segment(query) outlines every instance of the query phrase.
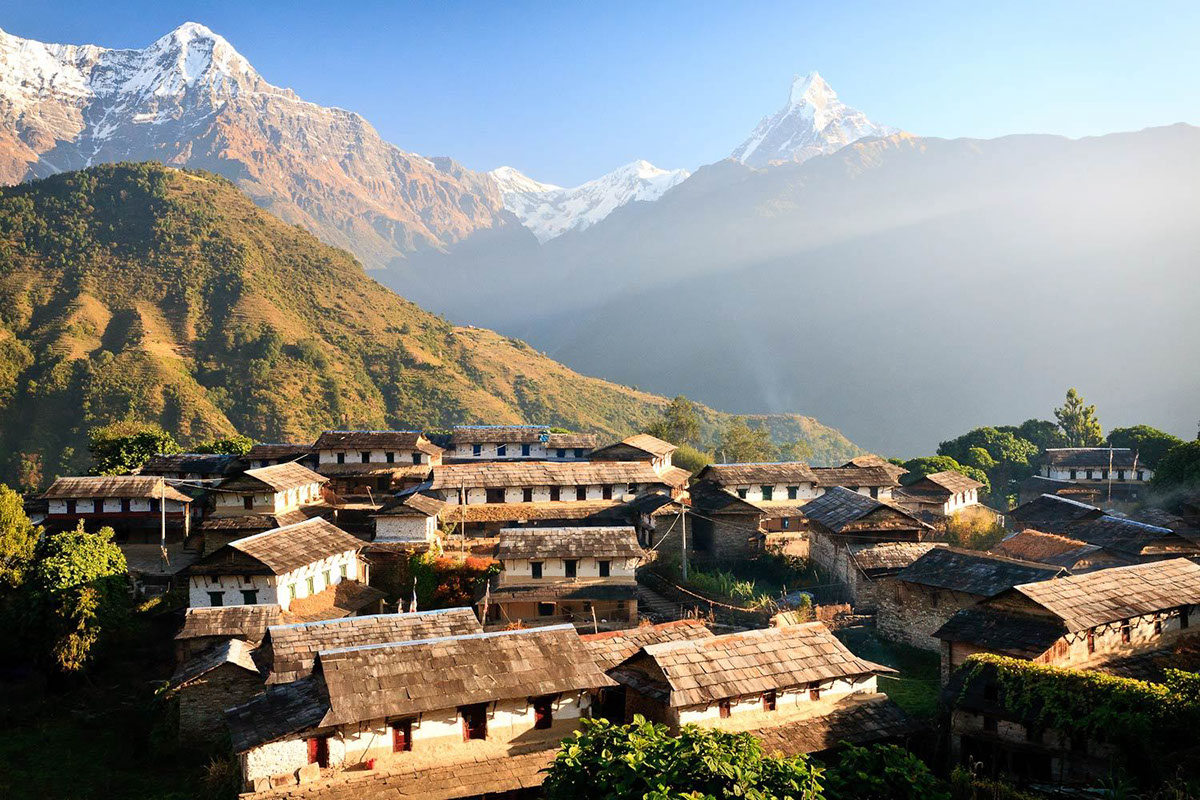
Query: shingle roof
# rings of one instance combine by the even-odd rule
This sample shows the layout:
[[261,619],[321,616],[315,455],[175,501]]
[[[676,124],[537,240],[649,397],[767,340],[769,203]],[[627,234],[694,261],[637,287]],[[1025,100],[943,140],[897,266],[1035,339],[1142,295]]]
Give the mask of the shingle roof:
[[[246,531],[242,536],[305,521],[311,515],[302,510],[294,510],[277,514],[241,514],[224,517],[209,517],[201,522],[199,528],[206,532],[229,532]],[[308,509],[314,517],[329,509],[315,506]],[[213,548],[209,548],[206,540],[206,550],[210,552]]]
[[654,625],[644,625],[627,629],[585,635],[581,637],[601,669],[607,671],[633,655],[646,645],[672,641],[712,638],[714,634],[700,620],[685,619]]
[[1061,567],[1007,558],[981,552],[945,547],[931,550],[897,573],[896,578],[902,581],[984,597],[990,597],[1016,585],[1036,581],[1045,581],[1068,573]]
[[237,455],[218,454],[184,453],[182,454],[161,454],[153,456],[138,472],[142,475],[160,475],[164,473],[191,473],[203,475],[223,475],[235,469],[240,461]]
[[893,471],[883,467],[814,467],[813,471],[817,486],[824,487],[838,486],[853,487],[893,487],[898,485],[898,478]]
[[984,487],[982,483],[954,470],[947,470],[926,475],[920,480],[929,482],[953,494],[959,493]]
[[991,549],[992,554],[1019,559],[1061,566],[1069,568],[1081,558],[1102,549],[1097,545],[1093,545],[1083,541],[1056,534],[1043,532],[1032,529],[1026,529],[1008,536]]
[[250,448],[242,458],[247,461],[281,459],[289,459],[311,455],[314,451],[313,445],[308,443],[257,443]]
[[866,574],[874,576],[886,573],[894,573],[906,567],[932,549],[948,546],[944,543],[926,542],[879,542],[847,545],[847,550],[853,563]]
[[381,601],[386,596],[383,591],[352,579],[345,579],[314,594],[293,600],[286,613],[289,622],[308,622],[346,617]]
[[849,651],[822,623],[812,622],[799,625],[760,629],[709,638],[652,644],[611,672],[619,682],[629,677],[635,661],[643,656],[652,660],[665,677],[670,707],[694,706],[732,697],[806,686],[810,683],[845,677],[893,672],[888,668],[859,658]]
[[852,695],[840,701],[828,712],[805,717],[776,725],[753,730],[749,732],[761,741],[766,752],[770,754],[781,753],[787,756],[820,752],[833,749],[843,742],[861,746],[869,743],[902,738],[919,732],[924,727],[910,718],[884,694]]
[[435,516],[442,512],[446,505],[444,501],[417,492],[413,492],[399,497],[385,504],[374,516],[381,516],[426,517]]
[[679,483],[670,476],[660,476],[649,464],[642,462],[564,462],[537,461],[533,462],[491,462],[451,464],[434,466],[431,489],[436,490],[467,488],[485,488],[594,485],[625,483],[633,483],[640,486]]
[[1200,547],[1168,529],[1124,518],[1107,515],[1070,523],[1062,531],[1072,537],[1114,552],[1135,556],[1160,550],[1176,549],[1182,554],[1200,553]]
[[1093,518],[1103,515],[1103,511],[1097,507],[1061,496],[1050,494],[1043,494],[1008,512],[1009,518],[1024,524],[1037,526],[1039,523],[1070,522],[1082,519]]
[[313,446],[314,450],[333,450],[356,449],[379,450],[414,450],[432,455],[441,454],[444,450],[431,442],[419,431],[369,430],[357,430],[343,431],[333,430],[322,432]]
[[85,476],[57,478],[42,496],[43,499],[111,498],[130,499],[164,499],[187,503],[192,502],[192,498],[169,485],[164,485],[164,478],[152,476]]
[[907,512],[894,506],[839,486],[832,486],[821,495],[805,504],[802,509],[805,517],[835,532],[840,532],[849,525],[877,512],[887,509],[911,520],[913,528],[930,528],[927,524],[917,519]]
[[179,640],[216,636],[245,639],[255,644],[262,640],[269,626],[279,624],[284,621],[284,614],[279,605],[250,605],[186,609],[183,628],[174,637]]
[[255,747],[319,725],[328,710],[328,701],[324,685],[317,676],[310,676],[293,682],[268,686],[265,691],[243,704],[226,710],[225,715],[230,729],[233,752],[241,753]]
[[198,654],[178,668],[170,680],[171,687],[179,687],[225,664],[231,664],[254,674],[259,674],[259,669],[253,658],[254,647],[241,639],[229,639],[217,643]]
[[270,652],[271,666],[267,683],[286,683],[310,674],[318,651],[323,650],[374,644],[446,637],[482,632],[482,628],[471,608],[451,608],[431,611],[351,617],[340,619],[271,626],[262,647]]
[[1047,448],[1041,463],[1062,467],[1075,467],[1108,469],[1110,462],[1110,452],[1112,468],[1133,468],[1135,460],[1135,452],[1128,448],[1092,447],[1094,448]]
[[646,555],[638,542],[634,528],[627,526],[617,527],[566,527],[529,529],[517,528],[505,528],[500,531],[497,559],[501,560],[516,559],[574,558],[588,557],[601,558],[626,558],[641,559]]
[[1182,605],[1200,603],[1200,566],[1184,558],[1107,569],[1050,581],[1017,585],[1013,590],[1045,608],[1063,620],[1069,630],[1073,632],[1120,620],[1152,613]]
[[455,444],[488,443],[510,443],[531,444],[544,442],[547,448],[578,448],[591,449],[597,444],[596,434],[582,433],[552,433],[547,426],[528,425],[514,426],[454,426],[449,440]]
[[335,725],[395,715],[412,714],[501,699],[519,698],[592,689],[615,685],[597,666],[572,625],[563,625],[526,630],[504,631],[446,638],[321,651],[317,670],[327,685],[330,707],[320,724]]
[[209,567],[218,567],[228,561],[229,551],[237,551],[261,563],[277,576],[298,568],[347,551],[358,550],[366,543],[321,518],[314,518],[302,522],[278,528],[233,541],[205,557],[191,569],[198,574],[207,574]]
[[1039,615],[1010,613],[984,605],[976,605],[959,610],[933,634],[938,639],[972,645],[1003,654],[1024,658],[1036,658],[1052,646],[1067,630],[1061,620]]
[[879,467],[884,469],[897,480],[902,476],[908,474],[909,471],[903,467],[892,463],[877,455],[866,455],[855,457],[841,466],[845,467]]
[[277,493],[313,484],[322,484],[328,482],[327,478],[298,463],[290,462],[270,466],[245,470],[242,475],[229,479],[220,485],[218,490],[232,492],[255,489],[265,485]]
[[816,483],[817,479],[812,468],[805,462],[771,462],[767,463],[741,463],[711,464],[704,467],[697,475],[698,481],[708,480],[720,486],[731,486],[761,483],[772,484],[787,484]]
[[604,459],[610,450],[615,452],[627,448],[632,448],[648,454],[653,457],[659,457],[669,455],[678,449],[675,445],[648,434],[640,433],[625,438],[619,442],[594,450],[591,457],[598,459]]

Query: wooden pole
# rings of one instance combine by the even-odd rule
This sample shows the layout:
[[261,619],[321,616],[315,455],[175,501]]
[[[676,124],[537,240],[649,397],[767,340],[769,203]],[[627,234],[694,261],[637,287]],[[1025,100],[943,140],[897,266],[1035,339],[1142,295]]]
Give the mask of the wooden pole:
[[681,526],[681,570],[682,578],[685,582],[688,578],[687,542],[686,533],[686,506],[681,504],[680,520]]

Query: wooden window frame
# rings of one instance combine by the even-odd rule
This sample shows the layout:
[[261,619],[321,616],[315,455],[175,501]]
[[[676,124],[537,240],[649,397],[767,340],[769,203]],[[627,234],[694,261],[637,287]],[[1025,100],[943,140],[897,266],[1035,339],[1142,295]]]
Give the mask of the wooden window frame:
[[719,718],[724,719],[730,718],[731,714],[731,701],[727,699],[718,701],[718,706]]
[[1121,641],[1126,644],[1131,643],[1132,635],[1132,620],[1123,620],[1120,625]]
[[329,736],[322,736],[310,737],[306,740],[307,748],[307,764],[317,763],[319,767],[324,768],[328,767],[329,763],[329,753],[328,744]]
[[240,590],[243,596],[243,605],[254,605],[258,603],[258,588],[252,589],[244,589]]
[[462,722],[463,738],[464,742],[475,740],[486,741],[488,733],[487,710],[487,702],[460,707],[459,711]]
[[534,710],[534,728],[538,730],[543,730],[550,729],[553,724],[553,705],[556,697],[552,695],[548,695],[530,699]]

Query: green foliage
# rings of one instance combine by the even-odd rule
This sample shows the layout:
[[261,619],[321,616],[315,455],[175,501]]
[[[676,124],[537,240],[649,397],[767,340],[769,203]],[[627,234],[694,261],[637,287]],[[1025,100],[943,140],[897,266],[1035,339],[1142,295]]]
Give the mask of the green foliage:
[[870,747],[857,747],[842,741],[836,763],[826,771],[826,797],[832,800],[859,800],[864,797],[878,800],[950,800],[950,794],[945,785],[929,769],[927,765],[908,750],[894,745],[878,745]]
[[192,452],[199,453],[234,455],[243,456],[255,445],[254,439],[236,433],[235,435],[215,438],[199,444],[192,448]]
[[615,725],[603,720],[584,720],[574,737],[566,740],[548,770],[542,789],[549,800],[661,800],[745,798],[749,800],[822,800],[821,771],[804,756],[786,757],[766,755],[759,740],[747,733],[733,733],[684,725],[678,736],[671,736],[665,726],[653,724],[638,715],[630,725]]
[[955,767],[951,774],[950,783],[952,800],[1044,800],[1041,796],[1023,792],[1006,783],[977,776],[970,770],[960,765]]
[[424,553],[412,555],[409,560],[407,581],[404,576],[397,578],[397,598],[407,610],[415,580],[419,610],[468,606],[473,606],[476,593],[491,576],[497,574],[500,569],[499,563],[491,559],[472,557],[463,558]]
[[664,408],[662,415],[647,427],[646,432],[659,438],[677,445],[690,445],[694,447],[700,444],[701,423],[695,404],[682,395],[678,395]]
[[16,588],[22,584],[34,558],[35,548],[39,538],[43,532],[41,528],[33,525],[24,511],[22,496],[5,485],[0,484],[0,590]]
[[1006,432],[1032,443],[1041,451],[1051,448],[1064,447],[1068,446],[1067,438],[1057,423],[1047,420],[1029,419],[1017,426],[996,426],[997,431]]
[[996,545],[1006,536],[1007,532],[990,511],[981,508],[969,507],[955,513],[948,518],[946,524],[946,541],[951,545],[973,550],[985,551]]
[[903,463],[903,467],[909,471],[907,475],[902,476],[900,480],[903,485],[911,485],[927,475],[945,471],[955,471],[978,481],[984,485],[983,492],[990,491],[990,481],[986,473],[979,469],[961,464],[954,458],[944,455],[938,455],[911,459]]
[[937,454],[953,458],[964,467],[973,468],[986,474],[988,491],[1006,495],[1015,492],[1017,483],[1033,474],[1039,452],[1038,446],[1010,432],[991,427],[979,427],[955,439],[940,443]]
[[715,454],[722,463],[747,462],[763,462],[773,460],[775,456],[775,448],[772,442],[769,429],[765,426],[751,427],[742,417],[735,417],[729,421],[721,431],[715,449]]
[[1162,459],[1152,478],[1151,483],[1156,490],[1194,490],[1200,487],[1200,440],[1180,444],[1170,449]]
[[1100,446],[1104,441],[1101,427],[1096,415],[1096,406],[1088,406],[1075,388],[1070,388],[1067,392],[1064,406],[1055,409],[1054,413],[1065,436],[1068,447],[1081,447]]
[[1107,435],[1107,441],[1110,446],[1130,449],[1136,452],[1140,463],[1151,469],[1157,469],[1158,465],[1168,452],[1175,447],[1184,443],[1180,438],[1147,425],[1137,425],[1123,428],[1115,428]]
[[95,475],[114,475],[127,474],[143,466],[156,454],[179,453],[180,449],[172,435],[156,425],[125,421],[94,428],[90,431],[88,449],[92,457]]
[[696,474],[706,466],[712,463],[713,459],[710,453],[701,451],[690,445],[685,444],[679,446],[672,456],[672,463],[676,466]]

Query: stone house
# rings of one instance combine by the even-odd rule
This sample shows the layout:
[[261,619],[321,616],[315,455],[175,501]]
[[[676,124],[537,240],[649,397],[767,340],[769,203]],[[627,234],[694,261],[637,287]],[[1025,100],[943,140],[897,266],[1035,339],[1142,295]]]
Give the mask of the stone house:
[[297,463],[309,468],[315,470],[318,463],[318,457],[312,444],[298,443],[255,443],[241,458],[244,468],[265,467],[283,463]]
[[831,571],[831,578],[845,588],[845,600],[852,605],[856,613],[870,613],[878,609],[878,598],[882,595],[895,592],[895,575],[935,547],[947,547],[944,543],[928,542],[885,542],[850,544],[839,550]]
[[700,637],[645,645],[608,672],[626,690],[625,720],[638,713],[675,731],[687,724],[753,734],[768,743],[768,749],[791,755],[812,751],[799,743],[825,739],[814,733],[838,727],[834,720],[867,709],[872,718],[888,717],[895,723],[884,730],[869,726],[846,732],[852,741],[864,742],[864,732],[877,741],[911,733],[911,723],[876,688],[876,676],[895,671],[854,656],[822,623],[814,622],[707,637]]
[[150,476],[88,476],[59,478],[40,497],[47,502],[45,525],[50,532],[73,529],[81,521],[92,531],[104,526],[113,527],[117,543],[169,544],[184,541],[191,529],[192,498],[169,484],[165,478]]
[[673,466],[672,457],[677,447],[670,443],[648,434],[641,433],[630,436],[621,441],[592,451],[589,458],[594,461],[626,461],[647,463],[659,474],[664,476],[683,471]]
[[1068,574],[1062,567],[1010,559],[981,552],[941,546],[929,551],[896,574],[890,591],[877,594],[877,626],[882,636],[923,649],[937,651],[942,647],[935,633],[957,612],[1019,584],[1050,580]]
[[279,515],[325,504],[322,488],[329,479],[297,463],[287,463],[248,469],[238,476],[226,479],[210,491],[213,506],[212,517],[222,517],[260,514]]
[[[441,798],[471,796],[510,788],[503,778],[516,757],[547,765],[561,742],[575,730],[581,717],[590,715],[593,695],[614,682],[601,672],[571,625],[527,629],[319,650],[310,676],[268,687],[265,693],[227,712],[234,752],[238,754],[245,788],[261,791],[301,780],[348,786],[355,767],[370,764],[370,783],[391,779],[393,787],[416,769],[435,770],[443,778]],[[489,788],[456,793],[457,775],[482,766],[498,778]],[[526,787],[540,784],[540,775],[532,769]]]
[[446,461],[511,460],[586,460],[597,446],[596,434],[552,432],[547,426],[527,425],[463,425],[453,427],[445,457]]
[[1083,520],[1054,528],[1054,532],[1098,546],[1107,553],[1126,563],[1136,563],[1157,561],[1179,557],[1200,557],[1200,546],[1195,539],[1177,533],[1167,528],[1113,515],[1106,514],[1097,518]]
[[978,492],[983,484],[956,471],[950,470],[930,474],[896,492],[895,499],[898,504],[912,511],[929,511],[941,517],[948,517],[964,509],[978,506]]
[[881,501],[840,486],[835,486],[827,489],[822,495],[806,504],[803,508],[809,529],[809,550],[811,560],[827,572],[833,571],[841,550],[848,545],[892,541],[921,542],[929,537],[932,527],[896,505]]
[[[336,594],[338,585],[351,582],[364,587],[369,584],[366,562],[359,555],[363,542],[319,517],[233,541],[206,555],[189,568],[189,605],[193,608],[230,605],[276,605],[286,612],[296,601],[318,596],[327,591]],[[373,591],[375,597],[367,602],[377,602],[381,594]]]
[[633,526],[643,547],[650,547],[662,537],[657,533],[664,524],[668,529],[680,513],[681,503],[662,492],[648,492],[631,498],[625,497],[615,500],[596,499],[580,501],[564,500],[543,502],[446,504],[437,517],[439,522],[448,529],[447,546],[464,538],[469,547],[471,540],[496,538],[502,529],[512,527],[546,527]]
[[702,482],[732,494],[750,503],[805,502],[823,493],[818,489],[818,479],[812,467],[803,462],[773,462],[769,463],[727,463],[706,465],[696,476],[697,483]]
[[224,454],[182,453],[180,454],[159,454],[154,456],[136,472],[140,475],[163,477],[179,481],[189,480],[198,481],[215,481],[240,471],[243,467],[239,456]]
[[435,544],[441,542],[440,516],[446,505],[444,501],[419,492],[412,492],[399,495],[386,503],[371,517],[374,523],[374,542],[395,543]]
[[1062,567],[1074,574],[1126,564],[1124,560],[1096,545],[1066,536],[1030,529],[1026,529],[1009,535],[990,550],[991,554],[1027,561]]
[[229,638],[212,645],[180,666],[170,680],[169,689],[177,704],[180,741],[190,744],[213,744],[221,741],[225,734],[224,709],[245,701],[263,690],[263,675],[254,658],[254,647],[243,639]]
[[1140,461],[1138,453],[1128,448],[1086,447],[1082,448],[1048,448],[1044,453],[1039,464],[1039,473],[1042,477],[1069,481],[1101,490],[1104,498],[1119,502],[1136,501],[1144,492],[1153,476],[1153,471]]
[[1112,568],[1052,580],[1019,584],[954,614],[934,634],[941,644],[943,681],[973,653],[988,652],[1069,668],[1096,668],[1145,653],[1165,649],[1181,637],[1194,635],[1200,621],[1200,566],[1184,558]]
[[185,610],[184,622],[179,632],[175,635],[177,667],[181,667],[192,658],[222,642],[234,639],[246,642],[250,649],[257,647],[264,638],[269,627],[289,620],[279,605],[239,605],[233,606],[189,608]]
[[476,601],[481,618],[492,624],[537,624],[566,621],[587,627],[600,625],[626,627],[637,622],[637,593],[636,570],[647,558],[632,527],[566,527],[562,528],[505,529],[500,532],[497,554],[502,569]]
[[[763,550],[766,536],[763,527],[764,512],[758,505],[727,491],[709,481],[698,481],[689,491],[691,511],[687,516],[687,541],[689,562],[702,566],[748,558]],[[682,526],[676,524],[659,544],[657,550],[668,559],[680,558]]]
[[369,496],[417,485],[428,479],[431,468],[442,463],[443,450],[418,431],[324,431],[313,445],[317,455],[316,471],[330,479],[333,490],[341,497]]

